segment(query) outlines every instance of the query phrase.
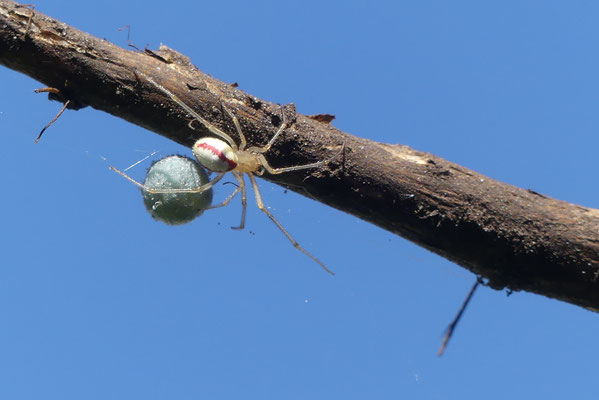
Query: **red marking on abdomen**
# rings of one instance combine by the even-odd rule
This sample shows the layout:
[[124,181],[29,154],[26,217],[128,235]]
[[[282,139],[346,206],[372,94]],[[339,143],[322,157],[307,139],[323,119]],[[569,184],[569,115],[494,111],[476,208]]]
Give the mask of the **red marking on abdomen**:
[[226,157],[226,155],[220,150],[215,147],[210,145],[206,143],[200,143],[195,147],[207,150],[218,157],[221,160],[227,163],[228,167],[227,171],[233,170],[237,165],[235,162]]

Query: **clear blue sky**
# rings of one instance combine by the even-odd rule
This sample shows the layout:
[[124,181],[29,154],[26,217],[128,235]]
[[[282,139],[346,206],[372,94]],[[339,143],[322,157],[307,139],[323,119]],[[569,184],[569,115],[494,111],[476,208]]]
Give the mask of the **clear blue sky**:
[[[187,149],[114,117],[92,109],[65,113],[37,146],[32,141],[61,106],[32,91],[43,85],[8,69],[0,68],[3,95],[0,101],[0,181],[3,187],[0,251],[0,398],[7,399],[415,399],[596,398],[599,316],[571,305],[527,293],[506,294],[483,288],[475,296],[443,359],[435,357],[444,331],[475,279],[469,272],[372,225],[261,180],[265,202],[296,239],[338,274],[333,278],[292,247],[271,222],[250,203],[246,231],[230,231],[239,220],[239,203],[208,213],[188,225],[173,228],[153,221],[144,209],[139,191],[107,168],[110,163],[123,168],[153,152],[191,154]],[[295,104],[301,114],[330,113],[336,115],[335,127],[377,141],[403,144],[435,154],[502,181],[585,206],[598,208],[597,153],[599,146],[599,1],[515,1],[273,2],[117,1],[92,2],[37,0],[35,9],[125,47],[127,33],[116,31],[129,23],[134,44],[156,48],[161,42],[187,55],[201,70],[269,101]],[[141,179],[148,163],[132,171]],[[217,198],[229,192],[227,186],[216,191]]]

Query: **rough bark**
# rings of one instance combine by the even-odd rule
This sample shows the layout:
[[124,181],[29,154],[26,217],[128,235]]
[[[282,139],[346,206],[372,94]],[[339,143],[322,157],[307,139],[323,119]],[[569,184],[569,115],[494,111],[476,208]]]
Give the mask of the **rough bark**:
[[207,120],[227,132],[236,131],[220,104],[226,104],[238,117],[250,144],[264,144],[280,124],[283,111],[290,126],[268,156],[273,166],[298,165],[328,158],[344,143],[346,151],[326,168],[299,173],[289,173],[265,178],[393,232],[450,260],[487,279],[490,286],[497,289],[525,290],[599,311],[599,211],[549,198],[541,194],[502,183],[430,154],[414,150],[406,146],[378,143],[342,132],[331,125],[297,113],[292,105],[281,107],[246,93],[201,72],[185,57],[165,47],[156,52],[126,50],[80,31],[36,11],[30,22],[31,11],[9,0],[0,0],[0,63],[61,91],[50,96],[53,100],[69,101],[72,109],[90,106],[127,120],[187,146],[204,133],[201,127],[189,128],[189,117],[138,73],[142,71],[172,91]]

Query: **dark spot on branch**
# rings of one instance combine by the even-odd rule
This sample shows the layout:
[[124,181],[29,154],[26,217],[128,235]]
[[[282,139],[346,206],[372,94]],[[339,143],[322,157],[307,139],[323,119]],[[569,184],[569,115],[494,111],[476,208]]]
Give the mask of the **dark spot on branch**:
[[263,103],[258,99],[251,96],[247,96],[245,99],[246,104],[250,107],[256,110],[260,110],[262,106]]
[[316,121],[328,124],[329,123],[330,123],[336,118],[334,115],[330,114],[317,114],[313,115],[308,115],[308,117]]

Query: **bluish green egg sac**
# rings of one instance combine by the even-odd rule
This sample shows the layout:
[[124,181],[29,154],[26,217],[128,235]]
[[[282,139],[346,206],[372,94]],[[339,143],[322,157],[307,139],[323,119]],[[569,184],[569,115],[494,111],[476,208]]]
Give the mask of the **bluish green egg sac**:
[[[200,193],[159,193],[155,194],[145,191],[141,191],[146,208],[153,218],[170,225],[181,225],[191,221],[202,214],[205,209],[211,205],[214,192],[210,189]],[[154,189],[185,189],[196,188],[208,182],[209,178],[206,172],[196,161],[183,156],[173,155],[156,161],[148,170],[144,183],[146,187]]]

